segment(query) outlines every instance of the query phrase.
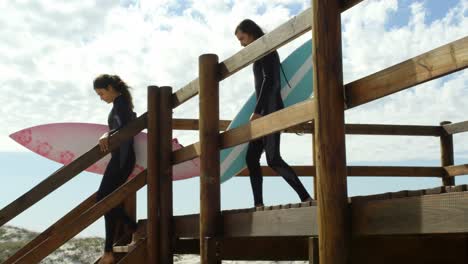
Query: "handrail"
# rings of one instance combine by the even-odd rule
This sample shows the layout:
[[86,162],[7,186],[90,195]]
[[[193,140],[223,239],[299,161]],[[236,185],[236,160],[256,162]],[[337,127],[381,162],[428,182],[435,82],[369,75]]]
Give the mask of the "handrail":
[[468,67],[468,37],[465,37],[420,55],[358,80],[352,82],[345,85],[348,109],[354,107],[364,104],[389,95],[428,81],[439,78],[454,72],[462,70]]
[[[0,210],[0,227],[21,213],[64,184],[89,167],[97,161],[109,153],[109,152],[102,153],[97,145],[90,150],[73,161],[69,164],[62,167],[30,190]],[[146,113],[145,113],[110,137],[110,151],[114,149],[122,142],[134,136],[142,130],[146,128]]]
[[451,135],[468,131],[468,121],[464,121],[464,122],[455,123],[442,126],[446,133],[450,135]]
[[[347,166],[348,176],[365,177],[432,177],[441,178],[443,174],[443,167],[423,167],[401,166]],[[316,171],[315,166],[292,166],[292,168],[296,173],[297,175],[304,176],[309,176],[313,177],[316,175]],[[275,177],[280,176],[272,168],[265,166],[261,167],[264,177]],[[247,168],[235,176],[240,177],[245,177],[250,175]]]
[[[199,130],[199,120],[197,119],[173,119],[172,126],[173,130]],[[227,128],[231,122],[231,120],[220,120],[219,126],[219,130],[225,131]]]
[[64,229],[59,232],[53,234],[46,240],[31,250],[17,261],[16,264],[24,264],[37,263],[47,256],[87,227],[97,220],[107,212],[122,202],[125,198],[134,193],[144,186],[146,183],[146,169],[135,177],[129,180],[116,190],[107,196],[80,215],[70,224]]
[[[220,134],[221,140],[221,144],[220,148],[223,149],[244,143],[254,139],[262,137],[272,133],[280,131],[289,127],[293,126],[312,120],[314,111],[313,102],[311,99],[305,101],[281,110],[260,118],[240,127],[224,132]],[[200,155],[200,144],[197,142],[181,149],[174,151],[172,156],[173,164],[177,164],[194,158]],[[281,119],[281,123],[277,121]]]
[[[312,8],[308,8],[296,16],[292,18],[275,29],[262,37],[224,61],[220,63],[220,81],[221,81],[273,51],[278,49],[312,29]],[[173,94],[172,99],[174,109],[198,94],[199,88],[198,78],[196,78],[180,89]],[[364,0],[343,0],[342,12],[346,11]]]
[[363,1],[364,0],[342,0],[343,2],[343,6],[341,12],[343,12],[349,9]]
[[[345,124],[345,133],[351,135],[375,135],[398,136],[441,136],[443,130],[441,126],[410,125],[379,124]],[[174,119],[173,125],[173,129],[178,130],[190,130],[197,131],[199,130],[198,119]],[[314,133],[314,122],[308,122],[284,130],[283,133]],[[220,120],[219,130],[226,131],[229,124],[233,121],[229,120]]]
[[[415,85],[468,67],[468,36],[462,39],[443,46],[434,50],[397,65],[390,68],[353,82],[345,86],[347,92],[348,104],[348,109],[380,98],[398,91],[406,89]],[[295,120],[291,116],[282,119],[290,123],[277,124],[276,129],[272,124],[276,124],[279,118],[274,118],[278,115],[284,115],[301,104],[300,103],[254,121],[248,124],[232,130],[227,131],[221,134],[223,144],[222,148],[234,146],[290,127],[299,124],[312,120],[313,106],[309,112],[304,112],[310,114],[310,118],[299,120]],[[176,164],[199,156],[199,146],[195,143],[173,153],[173,162]],[[268,123],[269,132],[263,131],[259,131],[255,137],[250,134],[252,129],[261,130]],[[417,64],[419,68],[424,68],[426,72],[423,72],[418,68],[416,73],[411,71]],[[389,80],[397,80],[393,83],[389,83]],[[443,55],[443,59],[439,58]]]
[[63,217],[48,228],[31,241],[24,246],[16,252],[4,262],[1,264],[12,264],[31,250],[46,240],[52,235],[56,233],[60,232],[64,229],[66,229],[69,224],[74,221],[74,219],[93,206],[96,202],[96,193],[95,193],[89,197],[77,206]]
[[[275,50],[281,47],[310,30],[312,21],[311,16],[312,12],[311,7],[307,9],[272,31],[241,50],[231,57],[220,63],[220,73],[219,80],[221,81],[266,55]],[[172,99],[174,109],[198,94],[199,88],[199,83],[197,78],[173,94]]]
[[463,175],[467,175],[468,173],[468,164],[461,164],[463,165],[458,165],[446,166],[442,168],[446,171],[448,177],[453,177]]

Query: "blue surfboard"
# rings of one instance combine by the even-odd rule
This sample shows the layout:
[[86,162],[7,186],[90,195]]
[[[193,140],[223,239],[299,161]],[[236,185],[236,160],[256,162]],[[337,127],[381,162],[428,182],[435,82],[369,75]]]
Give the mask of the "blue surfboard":
[[[288,56],[282,63],[284,74],[280,72],[281,78],[281,93],[285,107],[287,107],[303,101],[311,97],[313,81],[312,72],[312,43],[310,39]],[[246,143],[231,148],[225,149],[221,151],[221,182],[225,182],[243,170],[246,166],[245,158],[248,144]],[[256,104],[256,96],[254,91],[235,117],[228,127],[228,130],[241,126],[249,122],[250,117]]]

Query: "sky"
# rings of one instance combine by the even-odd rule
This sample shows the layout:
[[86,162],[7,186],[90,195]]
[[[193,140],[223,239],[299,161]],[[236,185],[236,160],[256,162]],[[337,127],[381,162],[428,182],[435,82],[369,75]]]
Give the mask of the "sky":
[[[172,86],[175,91],[195,78],[198,72],[198,56],[205,53],[217,53],[222,61],[241,49],[233,33],[235,26],[246,17],[256,21],[268,32],[309,7],[310,0],[208,0],[204,1],[182,0],[135,1],[87,0],[59,2],[50,0],[36,1],[21,0],[15,1],[0,0],[0,9],[4,11],[0,19],[0,86],[1,121],[4,125],[0,127],[0,162],[1,166],[0,207],[5,206],[57,170],[60,165],[30,152],[10,139],[8,135],[22,129],[41,124],[63,122],[85,122],[105,124],[111,106],[101,102],[92,89],[92,80],[100,73],[118,74],[131,86],[137,114],[146,112],[146,89],[147,85]],[[344,83],[348,83],[468,35],[468,0],[367,0],[342,14],[343,58]],[[346,123],[436,125],[445,120],[458,122],[467,120],[468,71],[461,71],[347,111],[345,115]],[[440,166],[440,151],[438,137],[346,136],[348,165]],[[99,188],[100,175],[83,173],[9,223],[38,231],[43,230]],[[232,119],[254,90],[252,71],[250,66],[220,84],[220,119]],[[350,196],[402,190],[428,188],[441,185],[438,179],[370,178],[348,177],[348,191]],[[283,158],[292,165],[307,165],[312,163],[311,135],[284,135],[281,144]],[[174,183],[174,214],[196,213],[199,209],[198,177]],[[248,178],[230,180],[222,185],[222,209],[250,207],[253,202]],[[299,202],[298,197],[283,180],[266,178],[264,182],[265,204]],[[455,136],[455,164],[468,163],[468,134],[460,134]],[[196,97],[174,111],[174,118],[198,118],[198,101]],[[312,36],[309,32],[279,50],[282,59]],[[175,130],[174,134],[184,146],[198,141],[198,133]],[[81,232],[80,236],[104,236],[103,220]],[[144,189],[139,192],[138,218],[146,218],[146,194]],[[312,177],[302,177],[303,184],[312,193]],[[457,184],[468,183],[467,177],[458,177]]]

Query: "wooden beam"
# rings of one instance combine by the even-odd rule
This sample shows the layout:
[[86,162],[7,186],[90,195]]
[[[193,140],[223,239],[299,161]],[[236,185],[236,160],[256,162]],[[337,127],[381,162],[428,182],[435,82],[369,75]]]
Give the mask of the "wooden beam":
[[[354,237],[352,243],[352,249],[351,264],[373,264],[377,263],[386,264],[400,263],[404,264],[425,263],[463,264],[467,263],[467,258],[466,254],[467,242],[466,238],[461,236],[375,236],[370,237]],[[226,238],[221,240],[220,247],[221,255],[222,259],[243,260],[307,260],[307,237],[252,237],[250,238]],[[198,239],[180,239],[176,241],[176,252],[179,254],[199,254]],[[318,239],[313,236],[313,248],[317,249],[318,243]],[[315,258],[310,263],[318,264],[318,256],[314,254]],[[445,254],[439,254],[442,250]]]
[[363,1],[364,0],[342,0],[342,8],[341,12],[343,12],[349,9]]
[[276,210],[249,212],[230,213],[223,214],[224,222],[224,237],[239,237],[262,236],[314,236],[318,235],[317,216],[317,206],[311,206],[309,207],[293,208],[285,210]]
[[252,261],[256,260],[269,261],[308,260],[308,237],[261,237],[239,238],[225,238],[220,241],[220,253],[223,260],[237,260]]
[[[2,226],[9,221],[21,213],[61,186],[92,165],[97,161],[109,153],[109,152],[104,153],[100,151],[98,144],[90,150],[67,165],[62,167],[30,190],[2,209],[0,211],[0,226]],[[120,143],[125,141],[139,133],[142,130],[146,128],[146,114],[144,114],[110,137],[110,151],[116,148]]]
[[440,136],[442,133],[442,129],[438,126],[430,126],[408,125],[391,125],[369,124],[346,124],[345,127],[346,134],[357,135],[376,135],[399,136]]
[[[396,125],[388,124],[390,125],[374,124],[345,124],[345,133],[351,135],[377,135],[400,136],[441,136],[444,129],[439,126],[404,125]],[[198,119],[174,119],[173,124],[173,129],[184,130],[198,130]],[[305,133],[309,134],[314,132],[314,126],[312,122],[308,122],[283,130],[283,133]],[[229,120],[221,120],[219,128],[222,131],[226,131],[231,121]]]
[[[173,119],[172,124],[172,128],[175,130],[199,130],[199,120],[197,119]],[[221,131],[225,131],[231,122],[231,120],[220,120],[219,125],[219,130]]]
[[[310,30],[311,26],[311,13],[310,8],[300,13],[298,16],[292,18],[274,30],[260,38],[245,48],[241,50],[231,57],[220,63],[220,74],[218,77],[219,82],[230,76],[273,51],[283,46]],[[177,91],[173,96],[173,104],[174,108],[182,104],[198,94],[199,88],[199,82],[197,78],[185,86]]]
[[361,79],[351,82],[345,86],[347,100],[347,107],[352,108],[367,103],[425,82],[442,77],[451,73],[465,69],[468,65],[468,36],[448,44],[396,65]]
[[308,113],[315,114],[314,122],[315,126],[315,156],[317,176],[317,188],[319,239],[319,256],[321,264],[344,264],[349,262],[350,242],[350,227],[348,207],[346,153],[344,118],[345,97],[343,84],[341,22],[341,16],[342,0],[323,1],[319,0],[312,0],[313,14],[313,79],[315,110]]
[[358,177],[366,176],[381,176],[388,177],[386,176],[403,177],[441,177],[442,167],[411,167],[389,166],[348,166],[348,176],[360,176]]
[[360,237],[353,239],[350,264],[392,264],[396,263],[401,264],[413,264],[417,263],[426,264],[463,264],[468,263],[466,251],[467,247],[467,242],[466,237],[460,236],[432,236],[382,236]]
[[222,80],[230,76],[271,52],[285,45],[311,29],[311,8],[309,8],[298,15],[292,18],[269,33],[260,38],[221,63],[220,65],[221,79]]
[[318,237],[309,237],[308,244],[308,259],[310,264],[319,264],[319,241]]
[[[452,135],[445,133],[444,134],[440,136],[441,161],[441,163],[442,167],[453,166],[454,164],[454,154],[453,139],[453,135]],[[450,177],[446,171],[443,171],[442,178],[442,182],[444,186],[451,186],[455,185],[455,179],[454,177]],[[440,123],[441,126],[447,125],[451,123],[452,122],[446,121]]]
[[[315,142],[315,138],[316,137],[312,136],[312,151],[313,171],[310,173],[313,173],[314,176],[313,181],[313,199],[316,200],[318,199],[317,190],[318,180],[317,182],[317,177],[315,177],[317,174],[315,166],[316,162]],[[318,257],[318,248],[316,253]],[[296,175],[300,175],[302,174],[298,174]],[[265,173],[262,174],[265,175]],[[313,131],[315,131],[314,129]],[[310,260],[309,262],[311,262]],[[313,125],[313,122],[312,123]],[[296,172],[297,174],[297,171]]]
[[[384,235],[463,234],[468,233],[468,222],[465,217],[468,213],[468,192],[451,192],[434,195],[389,199],[391,198],[377,200],[354,199],[352,204],[353,234],[356,237],[372,235]],[[270,236],[284,237],[289,236],[315,236],[319,233],[316,223],[316,206],[278,210],[232,213],[223,212],[225,236],[227,238]],[[184,238],[197,238],[196,228],[198,220],[195,214],[194,216],[178,216],[174,218],[175,225],[182,228],[176,228],[176,236]],[[309,221],[304,219],[312,220],[312,226]]]
[[258,119],[257,119],[250,123],[245,125],[225,132],[220,135],[221,139],[221,147],[222,149],[231,147],[277,132],[289,127],[312,120],[313,118],[313,104],[312,100],[308,100],[294,105],[282,110],[273,113]]
[[451,177],[463,175],[468,175],[468,164],[464,164],[462,165],[458,165],[448,166],[443,168],[446,172],[449,177]]
[[468,131],[468,121],[463,121],[465,122],[461,122],[452,124],[447,124],[442,126],[446,133],[450,134],[454,134]]
[[176,239],[175,242],[175,253],[178,254],[192,254],[199,255],[200,253],[199,247],[200,243],[198,238],[193,238],[191,239]]
[[[220,133],[221,149],[227,148],[253,140],[275,132],[277,132],[289,127],[309,121],[313,119],[313,104],[312,100],[305,101],[255,120],[243,126]],[[173,162],[176,164],[192,159],[200,155],[200,147],[199,143],[195,143],[173,152]]]
[[129,195],[136,192],[146,184],[146,170],[145,170],[132,179],[128,181],[123,185],[82,214],[76,218],[74,222],[70,224],[61,232],[56,233],[51,236],[45,241],[30,251],[16,262],[18,264],[24,264],[37,263],[54,251],[66,242],[98,219],[110,210],[122,202]]
[[[199,214],[190,214],[192,215],[188,215],[174,216],[174,236],[178,238],[195,238],[199,240],[200,229]],[[201,245],[197,244],[197,249],[199,250],[199,246]]]
[[31,250],[46,240],[51,236],[58,232],[60,232],[63,230],[80,215],[87,210],[96,203],[96,194],[93,194],[56,222],[20,249],[13,255],[8,258],[3,264],[12,264]]
[[159,166],[160,202],[160,240],[160,263],[173,263],[174,256],[173,233],[173,226],[172,222],[173,216],[173,176],[171,155],[172,153],[172,102],[171,98],[172,94],[172,87],[161,87],[160,90],[159,115],[160,123],[158,124],[160,133],[159,146]]
[[[348,166],[347,171],[348,177],[351,176],[366,177],[364,176],[377,177],[387,177],[391,176],[396,177],[441,177],[443,170],[441,167],[408,167],[386,166]],[[315,166],[292,166],[298,176],[316,176]],[[280,177],[274,170],[267,166],[262,166],[262,172],[265,177]],[[246,177],[250,175],[248,169],[246,168],[237,175],[239,177]]]
[[468,223],[467,219],[468,211],[468,192],[453,192],[433,195],[428,195],[395,199],[376,200],[359,202],[353,200],[352,209],[353,234],[357,236],[370,235],[425,234],[464,234],[468,233]]
[[211,242],[207,238],[214,238],[220,234],[220,210],[221,206],[220,195],[220,171],[219,126],[219,83],[217,79],[219,70],[218,65],[218,56],[213,54],[206,54],[199,57],[200,95],[199,94],[200,124],[200,193],[200,249],[201,263],[205,264],[210,263],[219,263],[212,251]]
[[[292,18],[272,31],[224,61],[220,63],[221,70],[220,72],[219,81],[223,80],[273,51],[278,49],[312,29],[311,28],[312,21],[311,14],[311,8],[309,8]],[[174,109],[198,94],[199,88],[199,83],[198,79],[195,79],[183,87],[173,94],[173,103]],[[362,1],[363,0],[346,0],[341,8],[341,12],[343,12]]]
[[[223,212],[222,216],[223,220],[222,227],[224,230],[223,237],[227,238],[259,236],[275,236],[279,237],[296,236],[315,236],[318,234],[316,218],[317,218],[316,210],[316,206],[308,206],[282,210],[252,211],[244,211],[236,213],[232,212]],[[179,238],[197,238],[199,234],[197,227],[199,222],[198,215],[189,215],[185,216],[174,216],[175,236]]]
[[153,264],[158,263],[161,257],[160,246],[162,242],[161,240],[160,229],[161,221],[159,215],[161,209],[160,192],[161,188],[160,183],[160,174],[161,160],[159,147],[161,146],[160,125],[161,123],[160,110],[159,106],[160,102],[160,89],[156,86],[148,86],[148,132],[147,136],[148,140],[147,155],[148,159],[147,170],[148,174],[147,181],[148,184],[147,189],[147,213],[148,217],[146,233],[147,231],[147,241],[148,263]]
[[200,142],[196,142],[196,143],[186,146],[180,149],[173,152],[172,155],[173,165],[178,164],[195,158],[200,156],[201,151],[200,146]]

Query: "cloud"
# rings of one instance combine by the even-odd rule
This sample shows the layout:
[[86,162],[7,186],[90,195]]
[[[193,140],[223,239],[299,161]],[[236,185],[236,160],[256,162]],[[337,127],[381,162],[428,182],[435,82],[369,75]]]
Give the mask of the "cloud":
[[[0,71],[2,75],[0,100],[4,125],[0,129],[0,151],[18,151],[23,150],[8,139],[7,135],[25,127],[52,122],[84,122],[105,123],[110,106],[99,101],[91,87],[92,79],[98,74],[105,72],[118,74],[132,86],[137,112],[141,114],[146,110],[146,86],[151,85],[170,85],[176,90],[195,78],[198,72],[198,56],[204,53],[217,53],[222,61],[241,49],[233,34],[234,27],[244,18],[253,18],[268,32],[287,20],[297,12],[310,6],[310,0],[276,0],[272,1],[238,0],[177,1],[173,0],[148,1],[94,1],[84,0],[58,4],[52,1],[5,1],[0,4],[5,15],[0,18],[0,38],[5,41],[0,42]],[[408,22],[394,26],[394,14],[403,8],[400,0],[384,0],[363,2],[342,15],[343,29],[344,77],[346,83],[365,76],[467,35],[467,17],[468,1],[463,0],[439,20],[427,21],[427,5],[423,2],[413,2],[410,7],[411,12]],[[381,123],[437,125],[441,120],[462,121],[467,110],[463,98],[468,95],[467,73],[463,72],[430,82],[352,110],[345,114],[348,123]],[[410,159],[438,159],[438,139],[360,137],[348,137],[348,162],[385,161],[400,161]],[[221,119],[231,119],[253,91],[252,67],[248,67],[221,83]],[[310,146],[311,136],[285,135],[283,141],[283,157],[294,164],[309,164],[311,159],[311,151],[297,152],[297,145]],[[196,98],[174,111],[175,117],[198,118],[198,102]],[[310,32],[278,51],[283,59],[311,36]],[[185,144],[197,141],[197,133],[176,131],[175,135]],[[467,145],[462,137],[457,137],[456,144]],[[458,153],[468,153],[464,147],[456,147]]]

